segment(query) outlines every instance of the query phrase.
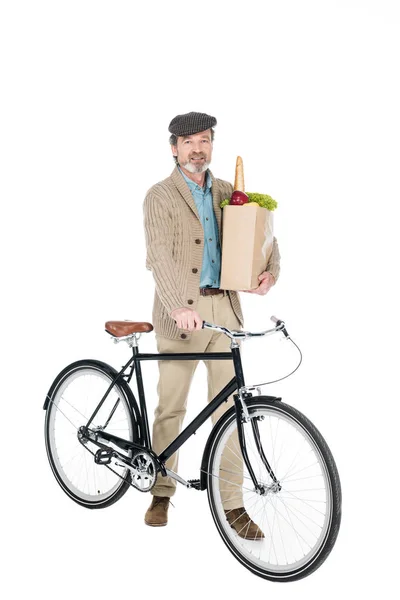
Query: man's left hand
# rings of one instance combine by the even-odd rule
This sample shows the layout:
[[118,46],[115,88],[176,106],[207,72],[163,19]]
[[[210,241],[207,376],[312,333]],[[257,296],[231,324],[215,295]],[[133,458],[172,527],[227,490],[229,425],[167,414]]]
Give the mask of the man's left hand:
[[257,289],[251,290],[239,290],[244,292],[262,295],[265,295],[275,283],[275,279],[273,275],[268,271],[264,271],[259,275],[258,279],[260,283]]

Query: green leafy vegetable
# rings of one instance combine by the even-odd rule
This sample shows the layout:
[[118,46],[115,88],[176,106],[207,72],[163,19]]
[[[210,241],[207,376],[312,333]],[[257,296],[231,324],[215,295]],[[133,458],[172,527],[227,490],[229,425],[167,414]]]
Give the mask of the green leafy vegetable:
[[[277,201],[272,198],[271,196],[263,194],[246,192],[246,193],[249,198],[249,202],[255,202],[261,206],[271,211],[275,210],[278,205]],[[227,205],[229,205],[230,199],[225,199],[220,203],[220,207],[222,208]]]

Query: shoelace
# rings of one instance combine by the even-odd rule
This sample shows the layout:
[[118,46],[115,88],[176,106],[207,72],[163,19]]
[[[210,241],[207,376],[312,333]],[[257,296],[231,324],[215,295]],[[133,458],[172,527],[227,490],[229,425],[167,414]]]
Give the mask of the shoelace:
[[154,507],[158,505],[159,504],[170,504],[175,508],[170,499],[171,498],[155,498],[154,503]]

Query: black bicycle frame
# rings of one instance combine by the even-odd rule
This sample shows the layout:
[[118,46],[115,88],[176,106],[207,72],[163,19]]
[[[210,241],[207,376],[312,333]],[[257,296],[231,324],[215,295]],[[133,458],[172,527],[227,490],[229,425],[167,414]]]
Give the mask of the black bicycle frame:
[[235,390],[245,385],[240,356],[239,348],[232,348],[232,352],[198,353],[177,353],[149,354],[139,353],[137,347],[133,347],[133,355],[113,380],[85,426],[89,427],[113,387],[124,374],[127,368],[132,367],[128,378],[129,382],[134,371],[136,371],[136,379],[139,398],[139,404],[142,421],[142,444],[151,450],[151,441],[141,367],[141,361],[154,360],[234,360],[235,375],[232,379],[207,406],[181,433],[171,445],[166,448],[160,457],[164,461],[168,459],[207,419]]
[[[133,347],[133,355],[113,380],[89,420],[86,426],[88,428],[113,387],[120,377],[126,377],[129,383],[134,371],[136,371],[136,379],[139,398],[139,404],[141,416],[141,435],[140,444],[128,441],[111,434],[103,429],[100,437],[111,442],[125,450],[129,447],[139,449],[145,448],[156,458],[160,467],[187,441],[223,402],[228,400],[231,395],[245,385],[239,347],[233,347],[230,352],[200,353],[184,353],[140,354],[137,347]],[[153,453],[151,443],[141,368],[141,361],[147,360],[233,360],[235,375],[214,398],[163,451],[158,457]],[[247,454],[243,432],[242,407],[238,394],[234,394],[239,440],[246,466],[255,486],[259,487]],[[260,443],[259,436],[255,434],[258,429],[253,427],[253,431],[256,436],[256,444],[261,457],[271,476],[275,481],[275,477],[266,459]],[[128,367],[132,367],[129,375],[123,375]],[[160,469],[165,475],[165,468]]]

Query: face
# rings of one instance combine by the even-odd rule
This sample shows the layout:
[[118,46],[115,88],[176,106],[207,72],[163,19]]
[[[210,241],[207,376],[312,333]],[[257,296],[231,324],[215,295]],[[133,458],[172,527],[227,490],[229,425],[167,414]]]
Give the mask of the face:
[[178,136],[176,146],[172,146],[172,151],[174,156],[177,156],[180,166],[192,173],[200,173],[206,171],[211,161],[212,151],[213,145],[211,139],[211,131],[209,128],[208,130],[188,136]]

